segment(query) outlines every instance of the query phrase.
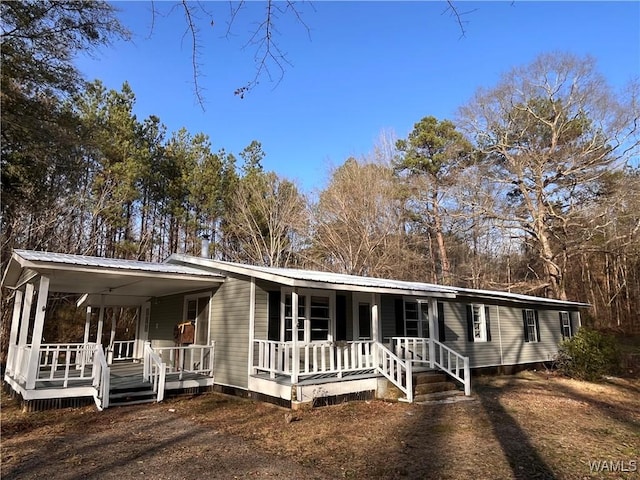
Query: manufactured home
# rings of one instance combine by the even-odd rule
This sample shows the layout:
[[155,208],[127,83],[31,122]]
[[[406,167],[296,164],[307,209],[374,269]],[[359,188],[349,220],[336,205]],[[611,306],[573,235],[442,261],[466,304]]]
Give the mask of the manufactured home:
[[[579,310],[587,304],[496,291],[480,290],[296,269],[253,266],[179,254],[172,255],[164,263],[154,263],[22,250],[14,251],[1,284],[14,293],[5,381],[25,402],[77,398],[93,399],[99,409],[119,404],[162,400],[167,392],[213,388],[296,407],[342,397],[372,398],[394,395],[400,400],[412,402],[420,399],[419,380],[434,371],[466,395],[472,394],[472,370],[484,367],[505,367],[551,361],[561,339],[572,336],[581,323]],[[86,315],[84,338],[74,343],[47,343],[42,335],[47,316],[47,301],[50,293],[73,295]],[[115,307],[128,307],[137,313],[134,339],[117,339]],[[109,341],[102,340],[110,330]]]

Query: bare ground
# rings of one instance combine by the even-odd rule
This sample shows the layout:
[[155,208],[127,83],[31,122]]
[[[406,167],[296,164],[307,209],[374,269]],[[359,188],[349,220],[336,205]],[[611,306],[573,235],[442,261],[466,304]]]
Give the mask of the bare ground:
[[[116,408],[98,412],[91,408],[29,413],[21,412],[16,402],[3,397],[1,415],[1,474],[3,479],[155,478],[160,479],[223,478],[422,478],[527,479],[640,478],[640,380],[612,379],[600,384],[574,381],[541,373],[526,372],[516,376],[478,378],[475,382],[474,401],[447,404],[413,405],[375,401],[352,402],[295,413],[293,422],[285,419],[291,411],[263,403],[216,394],[177,398],[160,404]],[[590,461],[609,461],[616,471],[591,472]]]

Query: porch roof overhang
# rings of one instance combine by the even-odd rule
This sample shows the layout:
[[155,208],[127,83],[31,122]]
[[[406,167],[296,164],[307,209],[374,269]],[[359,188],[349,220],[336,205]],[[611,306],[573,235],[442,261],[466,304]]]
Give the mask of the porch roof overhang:
[[440,298],[455,298],[455,288],[427,283],[400,281],[396,280],[317,271],[291,268],[281,268],[247,265],[180,254],[173,254],[165,261],[170,264],[185,265],[192,265],[207,268],[214,272],[238,274],[276,283],[293,288],[328,289],[358,292],[395,294],[411,296],[436,296]]
[[233,273],[273,282],[290,287],[328,289],[391,294],[420,297],[433,297],[449,299],[463,298],[467,301],[486,302],[503,302],[522,305],[539,305],[557,309],[575,309],[589,307],[588,303],[560,300],[508,292],[463,288],[425,283],[376,278],[289,268],[279,268],[247,265],[179,254],[174,254],[167,259],[165,263],[180,265],[191,265],[205,268],[218,273]]
[[224,281],[223,275],[187,266],[117,259],[24,250],[15,250],[2,278],[2,286],[12,289],[20,288],[38,276],[45,276],[49,278],[49,291],[62,293],[83,295],[82,305],[140,305],[150,298],[210,288]]

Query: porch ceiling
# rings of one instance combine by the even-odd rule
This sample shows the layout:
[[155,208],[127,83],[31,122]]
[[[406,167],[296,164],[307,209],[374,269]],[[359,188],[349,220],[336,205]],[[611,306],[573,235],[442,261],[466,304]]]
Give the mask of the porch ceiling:
[[150,298],[196,290],[211,288],[224,281],[224,276],[191,268],[177,268],[157,263],[107,259],[72,255],[48,254],[43,252],[15,251],[2,279],[2,285],[9,288],[17,288],[37,275],[47,276],[50,280],[49,291],[73,294],[88,294],[83,304],[128,305],[138,305]]

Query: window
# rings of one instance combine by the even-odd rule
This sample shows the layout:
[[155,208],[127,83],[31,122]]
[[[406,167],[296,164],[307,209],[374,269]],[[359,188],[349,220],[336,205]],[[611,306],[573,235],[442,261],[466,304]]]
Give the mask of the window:
[[528,309],[523,309],[523,314],[524,336],[525,342],[540,342],[539,322],[538,313],[536,310]]
[[469,304],[467,307],[467,321],[468,341],[473,342],[486,342],[491,340],[490,327],[490,316],[489,307],[481,304]]
[[310,304],[310,341],[327,340],[329,331],[330,315],[330,302],[328,297],[312,296]]
[[[292,295],[288,293],[285,297],[284,322],[285,322],[285,336],[284,341],[292,341]],[[304,295],[298,295],[298,341],[304,341],[305,326],[306,314],[305,302],[306,298]]]
[[[333,297],[329,296],[313,294],[309,291],[298,293],[298,341],[302,342],[321,341],[325,341],[330,339],[330,329],[333,306]],[[286,293],[284,297],[284,341],[292,341],[293,322],[292,305],[292,293]]]
[[408,337],[412,337],[429,338],[428,304],[415,300],[406,300],[404,303],[404,315],[405,335]]
[[563,339],[571,338],[572,334],[572,329],[570,313],[565,311],[559,312],[560,320],[560,326]]

